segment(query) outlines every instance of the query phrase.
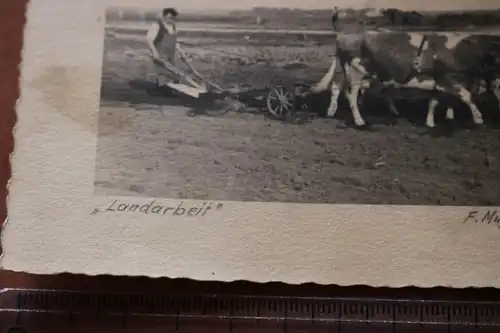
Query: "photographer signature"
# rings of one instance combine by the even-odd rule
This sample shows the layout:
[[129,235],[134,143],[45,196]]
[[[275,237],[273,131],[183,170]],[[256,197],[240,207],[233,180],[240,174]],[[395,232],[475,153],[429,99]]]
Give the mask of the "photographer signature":
[[491,209],[484,212],[480,212],[479,210],[468,211],[470,212],[468,214],[463,221],[463,223],[477,223],[496,224],[500,229],[500,211],[495,209]]

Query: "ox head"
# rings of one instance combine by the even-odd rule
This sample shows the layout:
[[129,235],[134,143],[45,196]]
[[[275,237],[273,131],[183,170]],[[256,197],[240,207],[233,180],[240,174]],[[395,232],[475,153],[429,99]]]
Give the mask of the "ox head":
[[436,50],[449,49],[447,45],[446,44],[448,40],[448,34],[430,33],[426,34],[424,34],[426,38],[428,45],[428,47],[434,50]]
[[342,8],[334,7],[332,15],[333,32],[354,32],[363,31],[378,25],[386,19],[381,9],[374,9],[368,8],[362,9]]

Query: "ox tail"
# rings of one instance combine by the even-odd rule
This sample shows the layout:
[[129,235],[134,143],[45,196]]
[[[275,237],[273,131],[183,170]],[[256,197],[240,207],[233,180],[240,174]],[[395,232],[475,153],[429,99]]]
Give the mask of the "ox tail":
[[311,88],[311,91],[317,93],[328,90],[329,86],[332,81],[333,80],[336,68],[337,59],[335,58],[334,58],[330,67],[328,71],[325,75],[316,85]]

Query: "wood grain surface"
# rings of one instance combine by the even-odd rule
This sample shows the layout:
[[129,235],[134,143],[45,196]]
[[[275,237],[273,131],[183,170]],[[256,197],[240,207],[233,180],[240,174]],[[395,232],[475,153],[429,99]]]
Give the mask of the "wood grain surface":
[[[346,296],[426,298],[433,299],[441,298],[458,299],[479,299],[500,300],[500,290],[488,289],[469,289],[457,290],[442,288],[423,289],[413,288],[392,289],[357,286],[346,288],[308,284],[294,286],[277,283],[260,284],[241,281],[230,283],[208,282],[199,282],[186,279],[169,279],[165,278],[151,279],[144,277],[131,278],[126,277],[97,276],[93,277],[67,274],[48,276],[39,276],[9,272],[0,272],[0,288],[8,287],[17,288],[42,288],[80,290],[135,291],[155,292],[184,291],[205,293],[229,293],[266,295],[313,296]],[[1,171],[1,182],[4,189],[10,176],[9,154],[13,151],[12,129],[15,122],[15,104],[19,94],[18,78],[19,74],[20,52],[22,44],[22,36],[27,0],[0,0],[0,109],[2,113],[0,120],[2,137],[0,141]],[[6,216],[5,197],[7,191],[3,190],[4,198],[0,202],[1,215]]]

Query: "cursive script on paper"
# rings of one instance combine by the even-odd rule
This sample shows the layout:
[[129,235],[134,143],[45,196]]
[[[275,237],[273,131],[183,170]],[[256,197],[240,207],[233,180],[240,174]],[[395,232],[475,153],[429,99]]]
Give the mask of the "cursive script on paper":
[[171,216],[198,217],[202,217],[212,211],[222,209],[223,205],[222,203],[208,202],[203,202],[202,204],[194,205],[187,205],[182,201],[175,205],[169,205],[153,200],[144,204],[125,202],[118,200],[114,200],[110,205],[104,208],[95,208],[91,213],[91,215],[95,215],[99,213],[137,213],[158,215]]
[[500,229],[500,211],[496,209],[488,209],[483,211],[477,210],[475,210],[469,211],[468,215],[464,218],[463,223],[475,223],[496,224]]

